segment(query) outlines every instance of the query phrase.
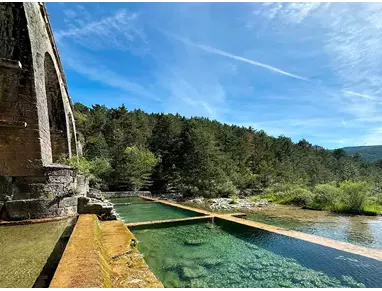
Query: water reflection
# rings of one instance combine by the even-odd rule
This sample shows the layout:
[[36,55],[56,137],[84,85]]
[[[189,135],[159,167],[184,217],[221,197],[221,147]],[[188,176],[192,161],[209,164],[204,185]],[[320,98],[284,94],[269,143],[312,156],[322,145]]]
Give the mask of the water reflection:
[[357,242],[361,242],[365,244],[366,245],[373,245],[374,243],[374,236],[368,222],[366,221],[361,221],[354,219],[349,218],[348,221],[347,234],[349,242],[350,241]]

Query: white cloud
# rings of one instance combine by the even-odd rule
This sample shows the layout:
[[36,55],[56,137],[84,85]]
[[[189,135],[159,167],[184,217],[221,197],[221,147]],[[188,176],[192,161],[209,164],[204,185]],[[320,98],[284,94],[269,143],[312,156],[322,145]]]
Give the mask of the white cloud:
[[[349,113],[358,118],[363,118],[375,116],[382,114],[380,103],[382,92],[382,77],[380,68],[382,67],[382,28],[382,3],[264,3],[259,5],[255,3],[253,12],[247,21],[252,22],[261,17],[269,22],[272,27],[286,28],[282,30],[283,35],[287,40],[289,32],[292,40],[296,37],[292,32],[299,30],[299,40],[314,33],[316,42],[305,42],[305,44],[326,57],[327,67],[331,70],[329,79],[331,83],[335,83],[338,90],[334,90],[332,85],[329,89],[331,98],[330,102],[341,112]],[[324,79],[319,83],[324,84]],[[305,47],[301,47],[302,52]]]
[[363,145],[369,145],[367,146],[374,145],[382,145],[382,127],[379,127],[375,128],[371,128],[373,129],[369,130],[369,133],[364,136],[361,140],[363,141]]
[[61,44],[60,48],[60,52],[66,68],[69,68],[76,72],[85,76],[89,79],[112,87],[120,89],[133,95],[140,96],[153,101],[161,101],[158,97],[152,93],[148,86],[144,86],[132,81],[129,81],[127,77],[120,74],[110,69],[103,65],[94,57],[83,52],[79,53],[69,48],[65,45]]
[[263,14],[270,19],[279,18],[295,23],[299,23],[305,19],[323,4],[318,2],[308,3],[274,3],[268,2],[266,3],[262,3],[264,9],[257,10],[257,9],[252,12],[255,14]]
[[209,82],[206,84],[200,83],[197,79],[193,78],[190,80],[183,79],[187,77],[183,74],[178,73],[176,74],[171,74],[167,77],[160,76],[162,85],[169,91],[170,95],[166,105],[170,112],[177,112],[189,116],[204,116],[213,119],[221,119],[220,113],[224,111],[226,94],[222,86],[218,82],[214,81]]
[[138,25],[138,14],[130,12],[125,9],[118,10],[113,15],[96,20],[92,18],[83,6],[77,6],[79,7],[77,12],[72,10],[65,13],[67,16],[66,21],[68,24],[68,29],[58,31],[55,35],[57,42],[61,42],[66,39],[69,38],[88,48],[95,50],[104,49],[108,49],[129,50],[133,49],[132,43],[139,45],[142,50],[142,44],[146,43],[145,35]]
[[64,9],[63,12],[66,17],[70,19],[76,18],[77,14],[74,10],[70,9]]

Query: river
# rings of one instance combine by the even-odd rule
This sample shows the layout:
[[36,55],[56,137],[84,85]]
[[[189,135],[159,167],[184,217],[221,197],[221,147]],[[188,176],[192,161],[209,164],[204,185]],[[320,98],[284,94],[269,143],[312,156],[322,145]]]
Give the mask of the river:
[[368,247],[382,249],[382,217],[337,214],[325,211],[306,210],[295,206],[277,205],[272,205],[270,207],[248,213],[248,219],[269,224],[299,231],[338,240],[360,245]]

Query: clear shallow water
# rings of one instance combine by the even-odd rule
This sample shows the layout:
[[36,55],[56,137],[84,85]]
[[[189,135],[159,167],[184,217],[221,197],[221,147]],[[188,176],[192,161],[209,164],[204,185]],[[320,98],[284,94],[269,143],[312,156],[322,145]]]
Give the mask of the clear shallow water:
[[382,249],[382,217],[341,215],[322,211],[305,210],[297,207],[289,206],[279,205],[248,214],[248,219],[299,231],[326,237],[368,247]]
[[128,223],[137,222],[142,222],[156,220],[160,220],[180,218],[199,216],[201,216],[201,214],[194,212],[171,206],[156,202],[149,201],[138,197],[130,197],[126,198],[121,198],[109,199],[113,203],[115,209],[122,220]]
[[68,220],[61,220],[59,221],[23,225],[5,226],[0,226],[0,288],[28,288],[32,287],[43,269],[57,242],[67,226]]
[[257,229],[217,220],[215,224],[209,223],[185,223],[167,226],[131,229],[139,241],[138,246],[150,268],[162,282],[165,287],[213,287],[217,288],[228,287],[363,287],[382,287],[382,262],[324,247]]

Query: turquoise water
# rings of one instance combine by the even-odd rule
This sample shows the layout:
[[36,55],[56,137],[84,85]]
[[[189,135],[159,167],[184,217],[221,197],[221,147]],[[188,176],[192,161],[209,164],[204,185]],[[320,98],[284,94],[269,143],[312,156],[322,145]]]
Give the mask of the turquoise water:
[[216,220],[214,224],[210,223],[179,223],[175,225],[145,228],[132,228],[133,232],[139,241],[138,246],[150,268],[166,287],[213,287],[217,288],[230,287],[374,287],[382,287],[382,263],[372,259],[350,254],[288,237],[220,220]]
[[126,198],[121,198],[109,199],[114,205],[114,207],[121,219],[127,223],[140,222],[150,221],[155,220],[162,220],[180,218],[190,217],[197,216],[202,216],[201,214],[194,212],[152,201],[146,200],[139,197],[130,197]]
[[306,210],[295,207],[283,206],[273,207],[252,213],[248,213],[248,219],[299,231],[338,240],[373,248],[377,248],[382,249],[382,216],[376,217],[338,214],[321,211]]

